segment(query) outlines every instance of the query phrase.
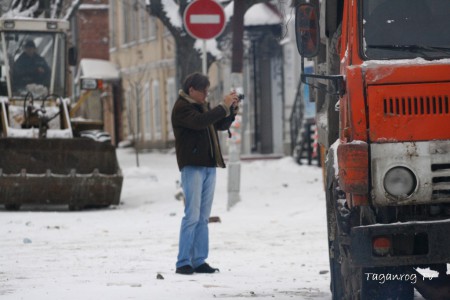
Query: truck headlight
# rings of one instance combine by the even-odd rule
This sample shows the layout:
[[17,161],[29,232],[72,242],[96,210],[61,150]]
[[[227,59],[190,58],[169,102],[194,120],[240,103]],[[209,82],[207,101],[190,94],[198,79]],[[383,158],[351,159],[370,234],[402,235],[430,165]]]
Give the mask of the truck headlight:
[[411,195],[415,190],[417,186],[417,180],[415,174],[409,169],[405,167],[394,167],[389,170],[386,174],[384,178],[384,187],[387,193],[395,197],[405,198]]

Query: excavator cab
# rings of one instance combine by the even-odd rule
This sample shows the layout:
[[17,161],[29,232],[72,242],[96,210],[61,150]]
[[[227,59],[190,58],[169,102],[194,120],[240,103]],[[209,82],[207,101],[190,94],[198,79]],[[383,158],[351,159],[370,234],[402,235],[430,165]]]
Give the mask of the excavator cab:
[[68,64],[68,51],[66,33],[69,29],[69,23],[65,21],[31,19],[27,20],[12,19],[0,21],[0,149],[0,203],[7,209],[18,209],[24,204],[68,204],[70,209],[81,209],[85,207],[101,207],[119,203],[123,178],[117,160],[115,149],[108,139],[94,139],[74,133],[70,114],[71,106]]

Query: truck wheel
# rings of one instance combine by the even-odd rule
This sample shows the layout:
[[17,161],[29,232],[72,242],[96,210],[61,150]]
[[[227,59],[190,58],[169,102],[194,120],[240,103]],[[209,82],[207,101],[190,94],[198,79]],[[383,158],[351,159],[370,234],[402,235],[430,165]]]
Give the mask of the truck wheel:
[[330,288],[332,295],[332,300],[338,300],[345,299],[344,295],[343,286],[343,280],[341,272],[341,265],[339,262],[340,254],[339,247],[339,243],[337,233],[338,229],[336,225],[336,219],[334,215],[334,206],[333,204],[335,200],[333,196],[334,183],[331,188],[326,188],[326,201],[328,236],[329,253],[330,275]]
[[[336,215],[333,217],[329,217],[328,221],[329,231],[330,232],[334,233],[334,237],[329,238],[330,271],[331,279],[330,287],[333,300],[360,300],[361,298],[360,292],[361,288],[362,272],[362,268],[353,266],[349,260],[345,255],[345,247],[349,247],[343,243],[340,237],[346,235],[337,225]],[[328,206],[338,201],[336,196],[332,198],[327,196],[327,211],[329,210]],[[333,184],[333,190],[336,190],[336,184]],[[336,207],[333,207],[333,213],[336,213]],[[326,193],[329,194],[337,194],[335,193]]]
[[327,154],[327,159],[325,164],[326,172],[325,176],[326,188],[326,202],[327,222],[328,236],[329,252],[330,274],[331,279],[330,288],[333,300],[359,300],[359,292],[361,273],[361,268],[352,267],[341,251],[342,247],[342,241],[340,237],[347,235],[338,227],[337,206],[339,195],[339,185],[335,177],[334,162],[334,149],[330,148]]
[[5,204],[5,209],[9,211],[16,211],[20,210],[21,205],[19,204]]
[[[327,207],[328,233],[330,272],[331,281],[330,286],[333,300],[413,300],[414,296],[414,285],[410,282],[395,280],[385,280],[381,285],[379,277],[366,279],[368,273],[375,273],[384,275],[385,279],[388,274],[393,277],[397,274],[412,274],[412,272],[402,268],[375,268],[367,269],[354,266],[345,255],[348,245],[341,239],[348,234],[345,230],[346,226],[337,224],[342,221],[337,214],[337,208],[335,204],[338,202],[338,182],[334,180],[331,186],[327,186],[326,193],[327,197],[326,201]],[[358,209],[352,213],[359,213]]]

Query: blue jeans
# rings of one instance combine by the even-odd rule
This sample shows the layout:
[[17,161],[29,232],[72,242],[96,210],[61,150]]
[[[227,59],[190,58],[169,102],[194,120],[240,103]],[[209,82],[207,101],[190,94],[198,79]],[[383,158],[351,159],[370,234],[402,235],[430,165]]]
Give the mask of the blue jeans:
[[185,196],[185,205],[184,216],[182,220],[181,225],[179,244],[179,251],[176,266],[177,268],[186,265],[190,265],[195,268],[204,263],[208,256],[209,247],[208,228],[208,222],[211,210],[214,194],[216,178],[216,169],[208,167],[186,166],[181,171],[181,178],[182,186]]

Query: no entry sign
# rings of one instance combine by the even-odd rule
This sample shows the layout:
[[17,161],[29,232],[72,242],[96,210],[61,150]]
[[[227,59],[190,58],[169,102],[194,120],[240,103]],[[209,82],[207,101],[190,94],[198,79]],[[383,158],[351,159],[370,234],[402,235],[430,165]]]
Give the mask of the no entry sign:
[[225,26],[225,14],[221,5],[212,0],[197,0],[190,3],[185,10],[183,19],[187,32],[193,37],[199,39],[211,39],[216,37],[221,34]]

